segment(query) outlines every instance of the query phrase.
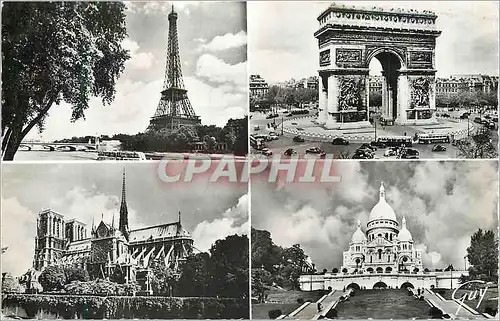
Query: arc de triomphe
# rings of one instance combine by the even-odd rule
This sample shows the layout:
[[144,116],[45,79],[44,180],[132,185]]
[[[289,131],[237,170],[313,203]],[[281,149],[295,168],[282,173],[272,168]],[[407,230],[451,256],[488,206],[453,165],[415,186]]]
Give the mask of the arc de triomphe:
[[435,116],[435,52],[436,38],[442,33],[436,29],[436,16],[434,12],[397,9],[385,10],[377,7],[365,8],[332,4],[318,16],[319,30],[313,35],[318,39],[319,51],[319,110],[317,122],[329,129],[338,129],[359,128],[371,126],[369,120],[369,63],[374,58],[378,59],[382,65],[384,80],[382,84],[382,118],[400,124],[424,125],[437,123]]

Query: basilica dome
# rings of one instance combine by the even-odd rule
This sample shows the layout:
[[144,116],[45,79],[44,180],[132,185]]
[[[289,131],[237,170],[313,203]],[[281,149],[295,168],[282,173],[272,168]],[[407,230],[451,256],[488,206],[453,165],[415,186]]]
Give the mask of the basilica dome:
[[381,183],[380,190],[380,194],[379,201],[373,208],[370,213],[368,221],[369,222],[376,220],[389,220],[396,221],[396,215],[394,211],[390,205],[386,202],[385,197],[385,191],[383,183]]
[[406,220],[403,216],[402,225],[402,227],[398,234],[398,240],[401,242],[412,242],[412,236],[408,229],[406,227]]

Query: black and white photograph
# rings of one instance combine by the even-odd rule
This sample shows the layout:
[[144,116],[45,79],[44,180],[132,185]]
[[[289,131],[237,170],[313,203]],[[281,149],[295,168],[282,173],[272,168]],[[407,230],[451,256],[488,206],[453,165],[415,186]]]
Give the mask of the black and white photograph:
[[72,2],[2,2],[2,159],[7,161],[80,160],[139,160],[175,157],[179,154],[202,154],[217,158],[227,154],[244,157],[248,148],[247,91],[246,2],[207,2],[203,1],[179,2]]
[[342,177],[342,181],[332,186],[305,187],[297,185],[286,185],[279,188],[267,182],[251,182],[252,317],[256,319],[277,319],[314,320],[323,318],[332,319],[479,319],[498,318],[498,166],[496,161],[469,162],[461,161],[364,162],[342,161],[336,163],[336,170]]
[[92,163],[82,164],[10,164],[3,167],[2,201],[2,319],[188,319],[249,319],[249,254],[248,193],[246,185],[236,186],[212,183],[202,179],[186,184],[167,184],[158,178],[153,164],[143,163]]
[[490,1],[433,2],[427,1],[384,1],[306,2],[284,1],[272,2],[257,1],[248,3],[249,61],[249,87],[252,154],[322,157],[326,154],[333,154],[336,159],[447,159],[498,158],[498,79],[499,61],[498,2]]

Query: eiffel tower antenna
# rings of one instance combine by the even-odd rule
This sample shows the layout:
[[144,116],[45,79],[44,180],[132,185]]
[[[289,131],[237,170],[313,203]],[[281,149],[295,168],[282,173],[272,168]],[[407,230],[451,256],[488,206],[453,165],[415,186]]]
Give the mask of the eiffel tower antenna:
[[155,113],[151,119],[147,131],[158,131],[163,129],[172,130],[176,129],[182,126],[193,126],[201,123],[199,116],[196,115],[187,94],[183,80],[178,40],[177,23],[178,14],[174,11],[174,7],[172,4],[172,10],[168,17],[169,26],[168,37],[168,43],[166,57],[166,68],[164,82],[160,100]]

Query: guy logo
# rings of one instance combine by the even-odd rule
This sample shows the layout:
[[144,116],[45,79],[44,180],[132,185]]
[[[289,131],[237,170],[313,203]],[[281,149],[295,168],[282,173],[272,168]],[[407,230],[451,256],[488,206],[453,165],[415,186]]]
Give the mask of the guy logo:
[[[488,285],[492,283],[479,280],[474,280],[472,281],[466,282],[462,284],[455,289],[452,294],[452,299],[459,302],[459,306],[457,310],[455,315],[458,316],[458,314],[464,304],[465,299],[466,300],[475,300],[476,298],[480,298],[475,308],[476,309],[478,309],[481,304],[488,289]],[[477,290],[469,291],[469,293],[464,293],[461,298],[457,298],[455,297],[457,290],[468,284],[471,284],[474,283],[486,284],[485,288]]]

